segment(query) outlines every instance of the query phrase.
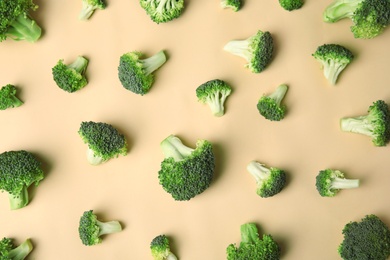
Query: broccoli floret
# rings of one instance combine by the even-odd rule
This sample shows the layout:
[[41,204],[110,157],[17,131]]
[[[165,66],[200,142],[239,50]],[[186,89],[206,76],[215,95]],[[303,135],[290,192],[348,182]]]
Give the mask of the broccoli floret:
[[22,260],[26,258],[29,253],[33,250],[33,246],[30,239],[26,239],[23,243],[16,247],[15,246],[10,238],[8,238],[4,237],[0,242],[0,259],[3,260]]
[[303,0],[279,0],[279,3],[282,8],[288,11],[291,11],[299,9],[303,6],[304,3]]
[[326,8],[323,14],[323,19],[325,22],[332,23],[336,22],[344,18],[350,18],[354,24],[351,26],[351,30],[355,38],[370,39],[380,35],[390,23],[390,1],[386,0],[336,0]]
[[365,259],[386,260],[390,255],[390,229],[375,215],[371,214],[366,216],[359,222],[351,222],[345,225],[342,231],[344,238],[338,249],[340,256],[345,260],[358,260]]
[[368,110],[368,114],[362,116],[345,118],[341,118],[340,124],[341,130],[347,132],[351,132],[361,134],[371,137],[372,141],[375,146],[386,146],[390,139],[390,111],[388,105],[382,100],[377,100],[370,106]]
[[239,11],[241,7],[242,3],[241,4],[241,0],[221,0],[221,2],[220,3],[222,8],[229,8],[233,10],[235,12]]
[[334,197],[342,189],[346,189],[355,188],[359,187],[359,179],[346,179],[341,171],[337,170],[330,169],[326,169],[320,171],[316,177],[316,186],[317,190],[321,196],[326,197]]
[[134,93],[142,95],[148,93],[154,81],[153,72],[163,65],[166,61],[165,53],[161,51],[152,56],[148,58],[142,59],[143,53],[134,51],[125,54],[120,57],[120,63],[118,69],[118,76],[120,81],[124,88],[133,92]]
[[220,116],[224,115],[224,104],[226,99],[231,93],[232,89],[227,83],[223,81],[218,79],[214,79],[200,85],[196,90],[196,95],[199,101],[205,104],[208,104],[214,116],[220,117]]
[[266,95],[264,94],[259,100],[257,104],[257,108],[260,114],[265,118],[271,121],[278,121],[282,120],[285,116],[286,112],[286,106],[281,104],[282,101],[285,96],[288,89],[288,85],[283,84],[279,86],[278,86],[274,92],[270,94]]
[[38,7],[38,5],[34,4],[32,0],[2,0],[0,3],[0,42],[5,40],[9,37],[10,38],[17,41],[21,40],[25,40],[29,42],[36,42],[41,36],[41,29],[37,23],[29,17],[29,11],[31,10],[35,11]]
[[234,244],[230,244],[227,248],[227,260],[247,260],[251,259],[272,260],[276,260],[280,259],[281,250],[277,242],[273,240],[272,236],[268,234],[263,234],[262,239],[260,239],[257,227],[254,223],[247,223],[240,226],[241,235],[241,241],[238,247]]
[[9,108],[18,107],[22,105],[23,103],[20,99],[16,97],[16,93],[17,91],[16,87],[10,84],[7,84],[0,89],[0,110],[4,110]]
[[68,65],[64,64],[64,60],[59,60],[56,65],[52,68],[52,72],[53,78],[57,85],[63,90],[67,92],[72,93],[83,88],[88,83],[85,74],[88,63],[88,60],[82,56],[78,56],[74,62]]
[[155,23],[159,24],[160,23],[165,23],[177,18],[181,15],[184,9],[184,0],[140,0],[140,4],[141,6]]
[[106,2],[103,0],[82,0],[82,8],[79,14],[79,19],[82,20],[88,20],[97,9],[104,10],[106,7]]
[[153,257],[154,260],[177,260],[177,258],[171,251],[168,237],[165,235],[161,235],[157,236],[151,241],[150,246],[151,253]]
[[166,192],[170,193],[174,199],[180,201],[189,200],[207,189],[210,185],[213,179],[215,164],[215,159],[212,148],[212,144],[206,140],[198,140],[195,149],[190,148],[184,145],[178,137],[170,135],[159,144],[165,157],[161,164],[161,168],[158,173],[158,176],[160,183]]
[[325,78],[333,85],[335,85],[339,75],[354,58],[354,56],[351,51],[344,47],[340,45],[336,44],[325,44],[318,47],[316,51],[312,55],[315,59],[321,63],[323,70]]
[[29,152],[22,150],[17,151],[8,151],[0,154],[0,190],[5,191],[9,194],[10,207],[12,210],[19,209],[26,206],[29,201],[28,191],[27,188],[33,184],[38,185],[40,181],[44,178],[44,174],[41,168],[41,163]]
[[121,224],[117,221],[102,222],[98,220],[96,215],[93,212],[93,210],[89,210],[84,212],[80,219],[78,231],[79,231],[79,236],[83,244],[87,246],[90,246],[98,244],[102,242],[101,236],[104,235],[119,232],[122,230]]

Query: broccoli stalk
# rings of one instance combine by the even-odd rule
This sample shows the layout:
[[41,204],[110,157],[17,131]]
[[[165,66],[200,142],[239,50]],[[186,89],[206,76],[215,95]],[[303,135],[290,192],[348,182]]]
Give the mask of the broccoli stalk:
[[7,84],[0,89],[0,110],[4,110],[9,108],[18,107],[22,105],[23,103],[16,95],[17,90],[16,87],[10,84]]
[[265,118],[272,121],[278,121],[282,120],[285,116],[286,112],[286,106],[282,105],[281,103],[285,96],[288,89],[288,86],[284,84],[278,86],[274,92],[268,95],[263,95],[259,100],[257,104],[257,108],[260,114]]
[[338,170],[327,169],[319,172],[316,178],[316,186],[317,190],[321,196],[326,197],[333,197],[342,189],[348,189],[355,188],[359,187],[359,179],[347,179],[344,177],[344,173]]
[[82,8],[79,14],[79,19],[82,20],[88,20],[97,9],[103,10],[106,8],[106,4],[104,0],[82,0]]
[[33,250],[33,246],[30,239],[26,239],[23,243],[16,247],[15,248],[13,243],[11,239],[7,238],[3,238],[0,242],[0,258],[6,260],[22,260],[26,258],[29,253]]
[[155,23],[159,24],[160,23],[165,23],[177,18],[181,15],[184,8],[184,0],[140,0],[140,4],[141,6]]
[[288,11],[291,11],[299,9],[303,6],[304,3],[303,0],[279,0],[279,3],[282,8]]
[[177,260],[177,258],[171,251],[168,237],[165,235],[161,235],[157,236],[151,241],[150,246],[151,253],[153,257],[154,260]]
[[225,9],[225,8],[229,8],[233,10],[235,12],[239,11],[241,7],[241,4],[242,6],[241,0],[221,0],[220,5],[221,3],[221,7]]
[[78,56],[74,62],[68,65],[66,65],[62,59],[58,61],[56,65],[52,68],[52,72],[53,78],[56,83],[58,87],[67,92],[72,93],[81,89],[86,86],[88,82],[85,74],[89,60],[82,56]]
[[178,137],[171,135],[166,138],[160,143],[160,147],[163,153],[165,158],[173,158],[175,162],[178,162],[183,160],[188,157],[193,153],[194,149],[191,148],[184,145]]

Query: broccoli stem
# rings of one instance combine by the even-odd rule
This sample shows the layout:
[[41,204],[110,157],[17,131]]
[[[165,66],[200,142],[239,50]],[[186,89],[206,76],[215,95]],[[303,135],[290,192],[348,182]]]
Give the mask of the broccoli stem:
[[105,161],[102,157],[95,155],[94,151],[92,149],[88,148],[87,151],[87,158],[88,162],[92,165],[98,165],[104,162]]
[[249,62],[250,60],[251,54],[249,50],[251,49],[250,46],[250,40],[251,38],[244,40],[233,40],[229,42],[225,45],[223,49],[228,52],[229,52],[234,55],[244,58],[245,60]]
[[368,136],[373,137],[373,127],[369,119],[369,115],[365,115],[365,116],[354,117],[348,118],[343,118],[340,120],[341,126],[341,130],[346,132],[350,132],[367,135]]
[[240,229],[241,237],[241,243],[245,243],[250,244],[255,243],[258,239],[259,241],[258,232],[256,225],[252,223],[247,223],[242,225],[241,225]]
[[357,179],[345,179],[336,177],[332,180],[331,189],[346,189],[355,188],[359,187],[359,180]]
[[227,95],[222,92],[220,93],[219,91],[209,96],[206,101],[209,105],[213,115],[218,117],[224,115],[224,103],[228,95]]
[[99,227],[99,232],[98,236],[119,232],[122,230],[121,224],[117,221],[102,222],[98,220],[96,220],[96,223]]
[[94,12],[96,8],[94,5],[88,4],[88,2],[87,1],[83,1],[82,6],[82,8],[79,14],[79,20],[87,20],[91,17]]
[[165,158],[169,158],[172,157],[176,162],[184,159],[190,155],[190,154],[195,150],[184,145],[178,137],[171,135],[165,139],[161,142],[160,146],[165,157]]
[[329,81],[332,85],[336,85],[335,84],[339,75],[344,69],[348,64],[346,63],[342,63],[336,62],[332,60],[329,60],[325,63],[324,61],[323,65],[324,71],[324,75]]
[[15,40],[25,40],[29,42],[35,42],[40,38],[41,34],[41,28],[37,25],[35,21],[31,19],[28,15],[22,14],[21,13],[10,25],[10,27],[7,32],[7,35],[11,38]]
[[353,15],[355,11],[358,6],[363,0],[336,0],[326,8],[323,14],[323,19],[324,21],[329,23],[333,23],[345,18],[352,18]]
[[88,60],[85,58],[81,56],[78,56],[74,62],[68,65],[68,68],[73,69],[79,73],[82,74],[84,73],[88,64]]
[[281,85],[279,85],[273,93],[269,95],[269,99],[270,98],[274,99],[277,105],[280,106],[281,102],[283,99],[288,89],[287,85],[283,84]]
[[23,188],[20,193],[15,195],[13,194],[9,194],[9,198],[10,206],[11,210],[14,210],[19,209],[25,207],[28,203],[29,201],[28,190],[26,186],[23,186]]
[[253,161],[249,163],[247,167],[248,172],[254,177],[257,183],[261,182],[262,181],[268,177],[270,173],[270,170],[263,165],[255,161]]
[[177,260],[177,258],[174,254],[170,252],[167,256],[166,259],[167,260]]
[[12,106],[14,107],[18,107],[22,105],[23,103],[22,101],[15,96],[11,96],[10,98],[12,101]]
[[30,239],[26,239],[24,242],[17,247],[9,251],[8,258],[6,259],[18,260],[22,260],[32,251],[33,247],[32,243],[31,243]]
[[138,60],[141,62],[146,75],[149,75],[163,65],[166,61],[166,57],[163,51],[159,51],[159,52],[152,56],[148,58]]

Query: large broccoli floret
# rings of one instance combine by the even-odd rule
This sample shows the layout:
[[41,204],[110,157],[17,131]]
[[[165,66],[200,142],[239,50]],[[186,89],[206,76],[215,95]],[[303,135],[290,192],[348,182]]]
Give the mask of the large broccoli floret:
[[40,181],[44,178],[44,174],[41,168],[41,163],[29,152],[22,150],[18,151],[8,151],[0,154],[0,190],[5,191],[9,194],[10,208],[13,210],[24,207],[28,204],[29,200],[28,192],[27,188],[33,184],[38,185]]
[[15,246],[10,238],[8,238],[4,237],[0,242],[0,259],[3,260],[22,260],[26,258],[29,253],[33,250],[33,246],[30,239],[26,239],[23,243],[16,247]]
[[0,3],[0,42],[6,40],[8,37],[14,40],[25,40],[29,42],[36,42],[41,36],[41,29],[37,23],[29,17],[29,11],[31,10],[35,11],[38,7],[32,0],[2,0]]
[[121,224],[117,221],[102,222],[98,220],[96,215],[93,212],[93,210],[89,210],[84,212],[80,219],[78,231],[79,231],[79,236],[83,244],[87,246],[90,246],[98,244],[102,242],[101,236],[104,235],[119,232],[122,230]]
[[345,225],[342,231],[344,238],[338,249],[340,256],[345,260],[361,260],[365,259],[386,260],[390,255],[390,229],[375,215],[371,214],[366,216],[359,222],[351,222]]
[[336,44],[325,44],[318,47],[316,51],[312,55],[315,59],[321,63],[323,70],[325,78],[333,85],[335,85],[339,75],[354,58],[354,56],[351,51],[344,47],[340,45]]
[[246,66],[254,73],[259,73],[263,71],[268,65],[271,61],[273,56],[273,47],[274,49],[273,38],[269,32],[263,32],[259,30],[256,34],[244,40],[233,40],[229,42],[224,46],[224,50],[230,53],[238,56],[244,58],[247,62]]
[[224,104],[226,99],[231,93],[232,89],[227,83],[223,81],[218,79],[214,79],[206,82],[199,86],[196,90],[196,95],[199,101],[205,104],[208,104],[214,116],[220,117],[220,116],[224,115]]
[[221,2],[220,3],[222,8],[229,8],[236,12],[240,10],[242,4],[241,0],[221,0]]
[[326,169],[320,171],[316,177],[316,186],[317,190],[321,196],[326,197],[333,197],[342,189],[346,189],[355,188],[359,187],[359,179],[346,179],[341,171],[337,170],[330,169]]
[[97,9],[104,10],[106,7],[106,2],[103,0],[82,0],[82,8],[79,14],[79,19],[82,20],[88,20]]
[[141,59],[142,53],[134,51],[125,54],[120,57],[120,63],[118,69],[118,76],[120,81],[124,88],[133,92],[134,93],[142,95],[148,93],[154,81],[153,72],[163,65],[166,61],[165,53],[161,51],[152,56],[148,58]]
[[227,248],[227,260],[250,260],[254,259],[265,260],[276,260],[280,259],[281,250],[277,242],[273,240],[272,236],[268,234],[263,234],[262,240],[260,239],[257,227],[254,223],[247,223],[240,226],[241,235],[241,241],[238,247],[234,244],[230,244]]
[[184,0],[140,0],[140,4],[141,6],[155,23],[159,24],[160,23],[165,23],[177,18],[181,15],[184,9]]
[[166,192],[170,193],[174,199],[180,201],[189,200],[207,189],[210,185],[212,181],[214,173],[215,161],[211,143],[206,140],[198,140],[195,149],[190,148],[184,145],[178,137],[171,135],[161,142],[160,146],[165,157],[161,164],[161,168],[158,174],[160,183]]
[[390,139],[390,111],[388,105],[382,100],[375,101],[369,108],[367,115],[360,116],[356,117],[342,118],[340,122],[340,126],[342,131],[356,133],[365,135],[371,137],[372,141],[375,146],[386,146]]
[[160,235],[158,236],[157,236],[151,241],[150,246],[151,253],[153,257],[154,260],[177,260],[177,258],[171,251],[169,243],[169,238],[165,235]]
[[282,101],[285,96],[288,89],[288,85],[283,84],[279,86],[278,86],[274,92],[270,94],[266,95],[265,94],[259,99],[257,104],[257,108],[260,114],[265,118],[272,121],[278,121],[282,120],[285,116],[286,112],[286,106],[281,104]]
[[88,63],[88,60],[82,56],[78,56],[74,62],[70,64],[64,64],[64,60],[59,60],[56,65],[52,68],[52,72],[53,78],[57,85],[62,89],[67,92],[72,93],[83,88],[88,83],[85,74]]
[[0,89],[0,110],[4,110],[9,108],[18,107],[22,105],[23,103],[16,95],[17,90],[16,87],[10,84],[7,84]]
[[303,6],[304,3],[303,0],[279,0],[279,3],[282,8],[288,11],[291,11],[299,9]]
[[98,165],[112,158],[116,158],[120,155],[126,156],[128,151],[127,146],[127,142],[123,134],[119,133],[119,131],[111,125],[106,123],[88,121],[90,122],[82,122],[78,132],[83,141],[88,145],[87,154],[87,158],[89,163],[93,165]]
[[390,23],[390,1],[386,0],[336,0],[326,8],[323,14],[323,19],[325,22],[332,23],[336,22],[344,18],[350,18],[354,24],[351,28],[351,30],[355,38],[359,38],[368,39],[373,38],[381,34]]

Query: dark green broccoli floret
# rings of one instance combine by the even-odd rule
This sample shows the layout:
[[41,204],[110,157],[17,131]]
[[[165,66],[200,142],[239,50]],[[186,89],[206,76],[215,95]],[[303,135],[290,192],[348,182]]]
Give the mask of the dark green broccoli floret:
[[4,110],[10,108],[22,106],[23,102],[15,96],[17,91],[16,87],[10,84],[7,84],[0,89],[0,110]]
[[124,88],[133,92],[134,93],[142,95],[148,93],[154,81],[153,72],[163,65],[166,61],[166,57],[163,51],[161,51],[148,58],[142,59],[141,60],[142,52],[130,52],[125,54],[120,57],[120,63],[118,69],[118,76],[120,81]]
[[233,40],[229,42],[224,46],[224,50],[230,53],[238,56],[244,58],[247,62],[246,66],[254,73],[259,73],[263,71],[268,65],[271,61],[273,56],[273,47],[274,49],[273,38],[269,32],[263,32],[259,30],[256,35],[254,35],[244,40]]
[[168,237],[165,235],[159,235],[152,240],[150,244],[151,253],[153,257],[154,260],[177,260],[177,258],[171,251]]
[[184,200],[189,200],[207,189],[210,185],[214,174],[215,160],[212,148],[212,144],[206,140],[198,140],[195,149],[190,148],[184,145],[178,137],[171,135],[161,142],[160,146],[165,157],[161,164],[161,168],[158,174],[160,183],[166,192],[170,193],[175,200],[183,201]]
[[37,23],[29,17],[29,11],[31,10],[35,11],[38,7],[38,5],[34,4],[32,0],[2,0],[0,3],[0,42],[6,40],[8,37],[14,40],[25,40],[31,42],[36,42],[41,36],[41,29]]
[[341,171],[337,170],[330,169],[326,169],[320,171],[316,177],[316,186],[317,190],[321,196],[326,197],[333,197],[342,189],[346,189],[355,188],[359,187],[359,179],[346,179]]
[[40,181],[44,178],[44,174],[41,168],[41,163],[29,152],[22,150],[18,151],[8,151],[0,154],[0,190],[5,191],[9,194],[10,208],[14,210],[21,208],[27,205],[29,201],[28,191],[27,188],[33,184],[38,185]]
[[285,96],[288,89],[288,85],[283,84],[279,86],[278,86],[274,92],[268,95],[263,95],[259,100],[257,104],[257,108],[260,114],[265,118],[272,121],[278,121],[282,120],[285,116],[286,112],[286,106],[281,104],[282,101]]
[[326,8],[323,14],[323,19],[325,22],[332,23],[336,22],[344,18],[349,18],[355,23],[351,26],[351,30],[355,38],[359,38],[368,39],[373,38],[381,34],[390,23],[390,0],[336,0]]
[[279,0],[279,3],[282,8],[288,11],[291,11],[299,9],[303,6],[304,3],[303,0]]
[[325,44],[318,47],[316,51],[312,55],[315,59],[321,63],[323,70],[325,78],[333,85],[335,85],[339,75],[345,68],[349,63],[351,63],[354,58],[354,56],[351,51],[344,47],[340,45],[336,44]]
[[140,4],[141,6],[155,23],[165,23],[177,18],[181,15],[184,9],[184,0],[140,0]]
[[227,260],[250,260],[254,259],[265,260],[276,260],[280,259],[281,250],[279,246],[276,241],[274,241],[271,235],[263,234],[262,240],[260,239],[257,227],[254,223],[247,223],[240,226],[241,235],[241,241],[238,247],[234,244],[230,244],[227,248]]
[[56,65],[52,68],[52,72],[53,78],[57,85],[62,89],[67,92],[72,93],[82,88],[88,84],[85,74],[86,69],[88,64],[88,60],[82,56],[78,56],[74,62],[68,65],[64,64],[64,60],[59,60]]
[[359,222],[351,222],[345,225],[342,231],[344,238],[338,249],[340,256],[345,260],[364,260],[368,259],[377,260],[386,260],[390,255],[390,229],[375,215],[371,214],[366,216]]
[[103,0],[82,0],[82,8],[79,14],[79,19],[82,20],[88,20],[97,9],[104,10],[106,7],[106,2]]
[[220,3],[222,8],[229,8],[236,12],[240,10],[241,6],[242,5],[241,0],[221,0],[221,2]]
[[83,244],[89,246],[98,244],[102,242],[101,236],[106,234],[110,234],[118,232],[122,230],[121,224],[117,221],[102,222],[98,220],[96,215],[93,212],[93,210],[89,210],[84,212],[80,219],[78,231],[79,231],[79,236]]
[[15,246],[10,238],[6,238],[4,237],[0,242],[0,259],[3,260],[22,260],[26,258],[29,253],[33,250],[33,246],[30,239],[26,239],[23,243],[16,247]]
[[367,115],[360,116],[356,117],[344,118],[341,119],[340,126],[342,131],[351,132],[365,135],[371,137],[372,141],[375,146],[386,146],[390,139],[390,111],[388,105],[382,100],[375,101],[369,108]]
[[196,90],[196,95],[199,101],[205,104],[208,104],[214,116],[220,117],[220,116],[224,115],[224,103],[226,99],[231,93],[232,89],[227,83],[218,79],[214,79],[216,80],[211,80],[199,86]]

